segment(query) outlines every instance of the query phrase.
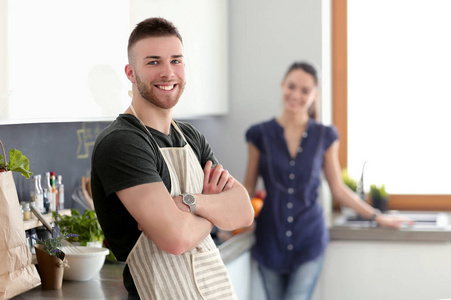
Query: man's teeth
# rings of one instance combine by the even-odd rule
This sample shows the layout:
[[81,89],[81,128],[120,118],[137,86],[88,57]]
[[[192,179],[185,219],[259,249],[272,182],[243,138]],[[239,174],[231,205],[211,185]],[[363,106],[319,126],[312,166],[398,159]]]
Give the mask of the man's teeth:
[[166,90],[168,91],[173,89],[175,85],[171,85],[169,86],[157,86],[161,89]]

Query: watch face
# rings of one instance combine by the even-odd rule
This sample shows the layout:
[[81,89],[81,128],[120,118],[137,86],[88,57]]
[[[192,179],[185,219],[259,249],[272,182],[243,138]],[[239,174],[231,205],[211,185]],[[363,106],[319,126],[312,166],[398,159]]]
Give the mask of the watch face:
[[188,205],[193,205],[195,203],[195,199],[193,195],[188,194],[183,197],[183,202]]

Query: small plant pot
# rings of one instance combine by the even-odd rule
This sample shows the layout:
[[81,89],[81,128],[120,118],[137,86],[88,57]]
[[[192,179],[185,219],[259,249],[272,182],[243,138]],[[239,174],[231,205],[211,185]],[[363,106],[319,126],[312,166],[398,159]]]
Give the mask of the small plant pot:
[[384,198],[377,197],[373,198],[372,199],[372,205],[373,207],[378,209],[382,212],[385,212],[387,209],[388,198]]
[[56,290],[61,289],[63,280],[64,270],[67,266],[68,267],[64,252],[62,255],[64,259],[60,259],[59,257],[51,255],[44,251],[44,245],[36,244],[35,246],[37,262],[38,262],[38,270],[41,280],[42,285],[42,289],[47,290]]

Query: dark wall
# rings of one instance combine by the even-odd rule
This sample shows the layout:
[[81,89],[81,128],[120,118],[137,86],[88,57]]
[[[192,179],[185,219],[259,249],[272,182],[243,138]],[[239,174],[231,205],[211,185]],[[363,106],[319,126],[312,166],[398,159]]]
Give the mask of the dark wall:
[[[34,174],[41,174],[44,179],[44,172],[54,171],[56,175],[62,175],[63,183],[65,187],[65,208],[82,208],[73,201],[71,196],[74,188],[81,185],[81,180],[82,176],[90,176],[90,164],[92,149],[97,135],[111,122],[73,122],[71,123],[46,123],[32,124],[0,125],[0,139],[3,143],[5,148],[7,159],[9,156],[8,151],[11,149],[18,149],[30,160],[30,171]],[[13,172],[15,183],[17,188],[20,201],[30,201],[29,193],[31,184],[31,179],[27,179],[18,173]]]

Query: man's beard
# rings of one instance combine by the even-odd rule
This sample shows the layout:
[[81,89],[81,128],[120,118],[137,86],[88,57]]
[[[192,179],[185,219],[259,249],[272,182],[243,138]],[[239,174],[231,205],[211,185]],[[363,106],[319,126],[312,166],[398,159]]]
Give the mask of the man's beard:
[[[158,97],[154,92],[151,87],[147,85],[140,80],[139,76],[136,76],[137,86],[138,91],[143,99],[156,106],[160,108],[166,109],[170,109],[174,107],[178,102],[184,90],[185,82],[181,83],[177,83],[175,88],[178,88],[178,93],[175,95],[169,95]],[[153,87],[154,89],[158,89],[157,87]]]

